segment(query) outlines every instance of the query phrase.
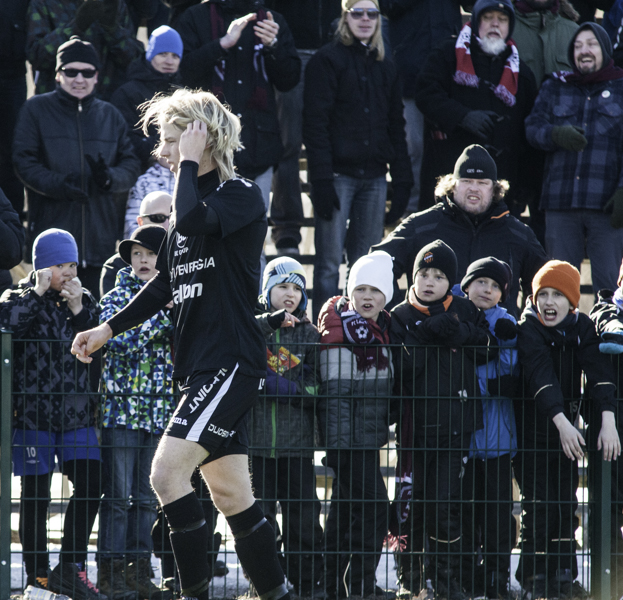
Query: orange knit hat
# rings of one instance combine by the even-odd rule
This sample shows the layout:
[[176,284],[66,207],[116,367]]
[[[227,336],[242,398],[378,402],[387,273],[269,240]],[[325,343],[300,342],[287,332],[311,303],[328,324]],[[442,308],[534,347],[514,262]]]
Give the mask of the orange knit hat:
[[535,302],[540,289],[547,287],[553,288],[562,292],[572,305],[574,309],[578,307],[580,299],[580,274],[576,267],[565,261],[551,260],[546,263],[536,274],[533,279],[532,284],[533,297]]

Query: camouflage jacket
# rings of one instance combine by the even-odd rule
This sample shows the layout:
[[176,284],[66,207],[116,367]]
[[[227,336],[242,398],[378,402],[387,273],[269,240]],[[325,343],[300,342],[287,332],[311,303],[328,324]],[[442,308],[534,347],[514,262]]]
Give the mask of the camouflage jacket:
[[6,290],[0,298],[0,327],[12,331],[14,335],[13,395],[14,427],[57,432],[95,426],[98,407],[97,397],[90,394],[88,366],[76,360],[71,353],[71,344],[76,333],[95,327],[98,323],[99,306],[89,291],[83,290],[83,310],[77,315],[73,315],[58,292],[51,290],[40,296],[34,292],[34,272],[29,277],[21,281],[15,289]]

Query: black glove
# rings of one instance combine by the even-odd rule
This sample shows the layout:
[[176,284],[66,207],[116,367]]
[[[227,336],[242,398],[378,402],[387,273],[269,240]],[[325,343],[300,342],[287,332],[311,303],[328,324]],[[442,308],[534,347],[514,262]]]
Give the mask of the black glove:
[[113,29],[117,25],[118,5],[118,0],[101,0],[103,6],[99,20],[100,24],[107,29]]
[[89,198],[87,193],[82,190],[80,182],[82,177],[77,173],[71,173],[66,175],[63,181],[63,194],[66,199],[83,204],[88,203]]
[[333,180],[318,180],[311,183],[311,199],[314,209],[316,215],[323,219],[329,221],[332,217],[333,209],[340,209],[340,201],[334,186]]
[[274,330],[280,329],[281,324],[285,318],[286,314],[286,309],[282,309],[271,314],[267,318],[267,322],[270,327]]
[[87,154],[85,157],[91,169],[91,177],[98,187],[99,187],[103,190],[109,190],[112,182],[110,170],[106,164],[102,154],[99,153],[97,161],[91,156]]
[[74,22],[75,22],[75,29],[81,32],[85,31],[90,27],[92,23],[99,20],[102,13],[103,3],[99,0],[85,0],[77,9]]
[[421,322],[417,330],[429,340],[450,341],[456,335],[460,327],[460,322],[455,316],[446,312],[442,314],[432,316]]
[[514,322],[509,319],[503,318],[499,318],[496,322],[494,328],[494,332],[496,337],[501,340],[511,340],[517,336],[517,326]]
[[473,110],[468,113],[461,122],[460,126],[483,140],[487,140],[493,131],[499,115],[493,111],[483,110]]
[[554,126],[552,130],[552,141],[560,147],[566,150],[578,152],[584,149],[589,141],[587,139],[584,135],[585,132],[583,128],[571,125],[566,125],[562,126]]
[[388,225],[395,223],[404,213],[410,197],[411,185],[403,183],[392,184],[391,202],[390,210],[385,214],[385,224]]
[[619,228],[623,227],[623,188],[618,188],[613,195],[608,201],[604,207],[604,212],[611,213],[610,223],[613,228]]

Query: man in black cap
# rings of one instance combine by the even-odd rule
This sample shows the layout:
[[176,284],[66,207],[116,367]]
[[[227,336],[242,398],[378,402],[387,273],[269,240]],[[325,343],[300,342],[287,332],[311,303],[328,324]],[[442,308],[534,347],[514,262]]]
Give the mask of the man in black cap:
[[100,268],[115,250],[115,241],[121,237],[120,199],[125,197],[140,173],[140,164],[134,153],[124,118],[114,106],[95,97],[95,87],[98,82],[100,62],[94,47],[74,36],[58,49],[56,63],[56,91],[30,98],[21,109],[15,132],[13,159],[17,174],[26,186],[28,197],[27,254],[33,239],[46,228],[57,227],[70,232],[77,241],[79,252],[78,275],[84,286],[98,296]]
[[544,82],[532,112],[526,121],[526,134],[531,145],[546,152],[545,174],[540,204],[546,215],[546,247],[551,258],[568,261],[579,269],[584,258],[586,246],[591,263],[593,288],[595,292],[603,288],[616,289],[621,257],[623,253],[623,85],[623,69],[615,66],[612,57],[612,46],[606,31],[600,26],[591,22],[582,25],[570,42],[568,50],[569,62],[574,65],[573,71],[560,71]]
[[404,298],[398,287],[398,281],[403,274],[410,277],[416,256],[422,247],[440,238],[454,250],[458,263],[457,279],[461,279],[465,274],[468,266],[477,259],[492,256],[507,263],[511,268],[514,275],[508,296],[502,305],[513,314],[517,314],[517,304],[520,287],[529,291],[533,276],[547,259],[544,251],[530,228],[511,215],[504,201],[505,194],[508,189],[508,182],[498,179],[496,164],[487,151],[480,145],[471,145],[464,150],[455,165],[454,172],[441,177],[435,190],[441,201],[431,209],[412,214],[382,242],[372,248],[387,251],[394,258],[395,295],[394,305]]
[[430,54],[417,79],[415,97],[416,104],[427,120],[429,132],[425,140],[419,210],[431,206],[435,201],[433,192],[437,177],[449,172],[465,147],[475,143],[482,144],[495,159],[502,179],[510,181],[513,202],[520,201],[521,205],[508,204],[513,214],[519,215],[530,191],[534,192],[529,172],[523,172],[519,177],[519,164],[527,148],[523,122],[530,111],[537,93],[534,77],[528,66],[521,60],[516,46],[512,39],[515,16],[511,0],[478,0],[474,5],[471,20],[465,24],[457,37],[449,38]]

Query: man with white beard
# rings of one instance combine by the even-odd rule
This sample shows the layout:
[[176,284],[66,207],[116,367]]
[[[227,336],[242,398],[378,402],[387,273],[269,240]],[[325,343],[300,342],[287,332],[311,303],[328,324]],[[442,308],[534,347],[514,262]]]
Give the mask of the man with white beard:
[[514,26],[515,15],[511,0],[478,0],[474,6],[471,21],[465,24],[458,36],[447,39],[430,54],[417,80],[415,99],[418,107],[427,119],[430,133],[425,138],[420,209],[435,203],[434,190],[438,177],[452,171],[456,161],[466,147],[475,143],[484,146],[495,160],[500,178],[508,180],[510,184],[510,193],[506,200],[512,213],[516,214],[529,196],[538,193],[539,185],[531,182],[530,173],[519,173],[519,164],[528,149],[525,139],[523,121],[530,111],[537,94],[536,84],[531,70],[520,58],[516,45],[511,38]]

